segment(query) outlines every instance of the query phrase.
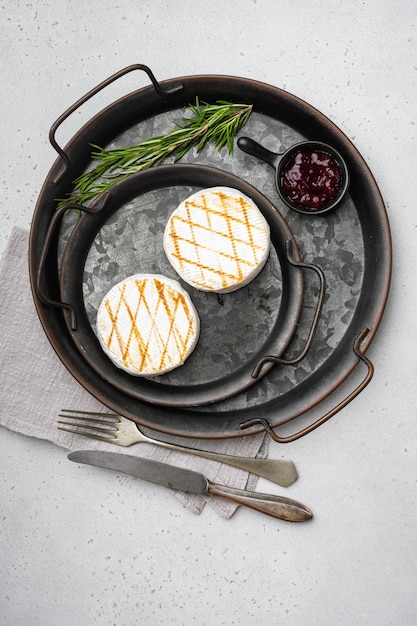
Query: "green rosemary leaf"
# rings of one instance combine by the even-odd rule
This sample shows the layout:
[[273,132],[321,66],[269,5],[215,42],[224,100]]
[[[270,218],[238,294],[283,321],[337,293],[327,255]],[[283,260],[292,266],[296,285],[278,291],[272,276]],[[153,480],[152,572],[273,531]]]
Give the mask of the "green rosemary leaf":
[[164,135],[149,138],[130,147],[107,150],[95,144],[91,144],[91,158],[96,164],[94,168],[84,173],[73,181],[74,190],[66,199],[57,199],[59,207],[72,203],[83,205],[90,202],[117,182],[134,173],[162,163],[166,158],[173,156],[176,163],[194,146],[199,153],[208,142],[212,141],[217,150],[221,151],[225,146],[231,155],[234,150],[234,138],[247,121],[252,111],[253,105],[231,103],[224,100],[219,100],[212,104],[200,102],[197,96],[195,104],[189,104],[189,110],[193,117],[188,116],[183,118],[181,123],[175,123],[173,128]]

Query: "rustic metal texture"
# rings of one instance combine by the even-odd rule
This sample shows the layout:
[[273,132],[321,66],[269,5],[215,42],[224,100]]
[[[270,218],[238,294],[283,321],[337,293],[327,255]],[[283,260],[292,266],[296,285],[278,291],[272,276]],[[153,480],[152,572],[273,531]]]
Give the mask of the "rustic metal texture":
[[[264,366],[255,378],[252,374],[261,359],[270,354],[281,356],[291,341],[297,326],[303,302],[303,275],[299,267],[300,259],[291,233],[282,217],[264,196],[231,174],[205,166],[179,164],[158,167],[132,176],[117,185],[107,201],[94,215],[87,214],[76,224],[65,248],[61,270],[62,301],[74,305],[78,320],[77,327],[73,328],[73,315],[68,318],[70,334],[85,359],[108,383],[137,399],[169,407],[195,406],[221,401],[250,387],[271,369],[271,364]],[[200,338],[196,347],[184,365],[174,371],[151,379],[133,377],[114,366],[104,354],[92,330],[95,326],[98,306],[109,289],[127,276],[138,273],[158,273],[179,280],[163,252],[162,231],[171,212],[189,192],[183,185],[191,182],[202,188],[214,186],[233,186],[253,199],[268,221],[271,233],[272,251],[266,267],[247,287],[230,294],[209,294],[183,284],[191,297],[201,320]],[[288,243],[296,259],[288,260]],[[89,255],[96,260],[88,264]],[[321,289],[319,303],[324,298]],[[103,229],[109,234],[103,238]],[[86,256],[88,269],[84,270]],[[118,220],[120,211],[124,219]],[[268,296],[268,309],[264,306]],[[101,266],[105,259],[105,271]]]
[[[320,266],[325,274],[328,288],[321,318],[313,345],[305,359],[295,369],[277,367],[248,391],[222,403],[190,410],[166,409],[135,401],[104,383],[80,356],[69,335],[61,313],[44,306],[35,295],[35,301],[41,321],[52,344],[67,367],[82,384],[109,407],[146,426],[184,436],[215,437],[240,436],[254,431],[241,432],[239,422],[262,416],[274,426],[302,415],[342,384],[352,373],[360,360],[351,347],[364,327],[370,328],[361,350],[366,352],[376,332],[388,297],[391,269],[391,239],[384,204],[372,175],[359,153],[338,128],[317,111],[301,100],[274,87],[246,79],[217,76],[193,76],[164,82],[167,88],[183,87],[173,95],[162,98],[149,86],[125,97],[108,107],[81,129],[66,147],[70,165],[57,186],[53,181],[62,164],[58,158],[47,177],[35,210],[31,233],[30,254],[31,281],[33,286],[45,235],[56,206],[54,199],[71,190],[71,180],[90,166],[89,143],[107,146],[128,144],[143,137],[162,133],[169,128],[173,119],[180,119],[187,105],[198,95],[201,100],[227,99],[254,103],[254,112],[243,132],[274,151],[305,139],[313,139],[330,143],[340,152],[348,165],[351,183],[349,193],[336,211],[328,216],[312,218],[291,212],[279,199],[271,167],[239,152],[233,156],[219,155],[210,146],[201,154],[190,153],[184,161],[207,163],[239,175],[266,195],[280,210],[295,237],[302,259]],[[288,355],[296,353],[305,340],[313,313],[316,285],[314,278],[307,275],[305,279],[305,304],[296,336]],[[49,298],[59,296],[59,279],[57,263],[59,237],[55,238],[49,257],[48,271],[41,285]],[[108,248],[102,252],[105,263],[112,263]],[[95,260],[87,272],[93,273]]]

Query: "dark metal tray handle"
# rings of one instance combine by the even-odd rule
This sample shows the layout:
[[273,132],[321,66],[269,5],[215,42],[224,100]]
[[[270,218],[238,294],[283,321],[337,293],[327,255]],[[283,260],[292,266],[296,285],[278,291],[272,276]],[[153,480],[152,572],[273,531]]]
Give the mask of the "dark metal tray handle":
[[319,291],[315,313],[305,345],[302,351],[296,357],[289,359],[282,358],[271,355],[267,355],[261,358],[253,369],[252,377],[257,378],[262,368],[266,363],[270,363],[294,366],[303,360],[310,348],[316,333],[318,323],[323,305],[325,293],[326,283],[324,274],[321,268],[314,264],[298,260],[294,256],[292,242],[289,240],[286,241],[286,252],[288,261],[294,266],[314,271],[317,275],[319,279]]
[[93,214],[104,208],[109,198],[109,194],[105,193],[94,203],[89,207],[77,204],[70,204],[63,206],[56,210],[52,217],[48,227],[42,249],[36,276],[35,290],[38,297],[43,304],[66,310],[70,313],[71,325],[72,330],[77,330],[77,320],[75,308],[70,304],[52,299],[45,295],[42,286],[42,277],[44,273],[48,256],[56,229],[62,218],[65,213],[70,210],[75,210]]
[[51,144],[60,156],[63,162],[64,167],[55,177],[53,181],[56,185],[68,169],[70,164],[70,160],[67,154],[58,144],[55,138],[56,132],[60,125],[74,112],[100,91],[121,77],[133,71],[138,70],[144,71],[150,79],[157,93],[162,97],[176,93],[184,88],[182,84],[173,88],[167,89],[163,89],[158,82],[150,68],[142,64],[133,64],[115,73],[103,81],[78,100],[63,113],[53,124],[49,132],[49,140]]
[[[361,346],[364,340],[370,332],[370,327],[364,327],[355,341],[353,345],[353,350],[357,357],[366,365],[367,369],[366,375],[362,381],[354,390],[332,409],[308,426],[293,434],[288,436],[279,436],[266,418],[256,418],[240,423],[240,428],[243,430],[255,426],[261,425],[274,441],[280,443],[288,443],[298,439],[313,431],[327,421],[350,403],[355,398],[359,395],[372,379],[374,372],[374,367],[371,361],[365,355],[361,349]],[[277,426],[281,426],[291,420],[285,420]]]

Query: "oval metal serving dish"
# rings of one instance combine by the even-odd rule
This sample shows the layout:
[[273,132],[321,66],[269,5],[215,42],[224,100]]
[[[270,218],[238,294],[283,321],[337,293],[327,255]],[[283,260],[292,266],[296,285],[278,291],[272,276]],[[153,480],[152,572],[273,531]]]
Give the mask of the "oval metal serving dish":
[[[372,174],[356,148],[331,121],[305,102],[275,87],[255,81],[231,76],[199,75],[176,78],[142,88],[119,99],[90,120],[70,141],[51,168],[41,191],[34,213],[30,236],[30,278],[36,306],[43,327],[58,356],[80,384],[111,409],[149,428],[182,436],[216,438],[241,436],[286,423],[300,416],[329,396],[352,374],[358,364],[364,362],[368,370],[362,383],[331,411],[314,423],[291,436],[277,440],[288,441],[310,432],[357,395],[371,378],[373,368],[365,354],[378,328],[388,295],[391,272],[391,242],[389,225],[383,201]],[[349,170],[350,180],[349,192],[336,212],[324,217],[303,216],[290,211],[278,197],[270,167],[236,149],[234,156],[219,154],[209,147],[198,154],[191,151],[182,162],[207,165],[232,173],[262,192],[282,214],[295,238],[302,260],[320,267],[326,278],[326,297],[313,343],[306,357],[294,366],[278,363],[255,385],[227,400],[195,408],[165,407],[137,399],[105,380],[83,357],[72,338],[61,309],[48,305],[48,301],[60,299],[60,258],[71,233],[63,230],[53,235],[46,255],[44,246],[57,205],[55,199],[71,192],[73,180],[91,166],[91,143],[105,147],[130,145],[150,136],[162,133],[183,117],[190,103],[194,104],[197,96],[201,101],[227,100],[254,104],[253,112],[242,132],[274,150],[280,143],[284,148],[304,139],[330,143],[343,157]],[[287,364],[304,344],[309,333],[317,298],[317,282],[314,275],[306,274],[304,280],[304,304],[297,329],[288,351]],[[38,281],[38,268],[42,262],[46,270]],[[127,69],[145,69],[142,65]],[[266,293],[263,305],[269,305]]]

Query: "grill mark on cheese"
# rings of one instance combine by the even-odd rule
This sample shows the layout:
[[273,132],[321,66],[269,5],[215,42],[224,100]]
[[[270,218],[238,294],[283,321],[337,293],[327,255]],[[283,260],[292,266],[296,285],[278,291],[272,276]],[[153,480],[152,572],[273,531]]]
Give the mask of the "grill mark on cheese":
[[[112,326],[108,341],[105,343],[110,351],[114,334],[116,337],[119,348],[122,361],[126,367],[134,364],[129,352],[132,336],[135,335],[140,353],[142,350],[143,340],[139,330],[136,325],[136,319],[140,306],[142,298],[140,297],[137,303],[135,314],[133,314],[129,305],[125,297],[126,286],[126,282],[122,287],[115,314],[113,314],[108,298],[105,302],[106,309],[112,324]],[[124,306],[131,320],[131,326],[127,342],[125,345],[118,327],[119,315],[122,305]],[[141,294],[142,297],[144,285]]]
[[[103,304],[112,325],[107,339],[102,338],[104,344],[110,352],[118,352],[123,365],[127,368],[132,367],[135,371],[142,372],[150,368],[157,373],[171,366],[176,367],[175,363],[181,364],[187,357],[192,336],[196,331],[197,326],[196,319],[183,294],[177,291],[167,284],[156,278],[148,277],[134,280],[134,284],[137,290],[137,297],[133,311],[126,297],[127,283],[122,284],[114,312],[108,298],[104,299]],[[122,310],[125,310],[130,321],[130,327],[126,344],[118,327]],[[165,338],[159,330],[157,321],[158,311],[162,306],[169,323],[168,332]],[[140,312],[144,309],[150,321],[150,329],[146,339],[140,329]],[[183,335],[175,320],[180,308],[186,319],[187,327]],[[151,307],[146,296],[146,289],[153,289],[157,291],[157,300]],[[131,349],[133,340],[139,354],[139,362],[135,363],[131,353]],[[158,360],[152,359],[150,347],[152,343],[159,351]],[[168,354],[175,347],[175,359]],[[115,340],[118,348],[113,344]]]
[[[128,347],[130,344],[131,337],[134,335],[136,339],[137,345],[141,359],[138,369],[142,371],[144,368],[149,348],[149,341],[145,342],[136,323],[141,304],[143,303],[150,315],[149,307],[144,293],[146,286],[146,281],[141,281],[135,280],[135,284],[139,294],[136,310],[134,316],[131,315],[130,309],[126,302],[126,307],[131,319],[131,328],[126,353],[129,354]],[[130,359],[129,363],[133,365],[133,360]]]
[[[241,260],[239,259],[236,247],[236,242],[232,230],[232,225],[230,217],[227,212],[225,214],[228,234],[230,238],[231,243],[233,252],[233,256],[235,260],[237,269],[237,280],[240,281],[243,279],[243,273],[241,267]],[[222,207],[225,205],[225,194],[220,192],[218,195],[221,200]],[[224,276],[222,278],[222,283],[223,287],[228,286]],[[240,203],[241,208],[243,208],[241,201]],[[243,200],[240,197],[239,200]]]
[[[184,360],[187,351],[187,347],[190,337],[193,324],[193,320],[189,308],[186,304],[184,296],[178,292],[174,295],[165,285],[156,279],[154,280],[159,296],[158,306],[160,301],[165,308],[166,313],[170,321],[170,326],[167,339],[165,342],[164,348],[161,355],[160,368],[161,370],[165,365],[165,360],[171,334],[173,336],[180,360]],[[181,303],[183,310],[187,317],[188,325],[186,336],[183,340],[175,322],[177,312]],[[174,310],[167,301],[167,297],[166,291],[168,291],[171,298],[174,302]]]
[[253,239],[253,234],[251,226],[248,215],[247,204],[241,197],[240,199],[241,206],[244,217],[244,221],[246,225],[247,230],[250,241],[250,247],[254,256],[253,266],[258,263],[258,258],[255,252],[261,248],[256,245]]
[[[252,205],[242,196],[237,197],[228,195],[220,190],[215,194],[221,203],[222,210],[217,209],[207,203],[206,194],[202,193],[199,201],[191,200],[184,201],[185,217],[178,214],[173,214],[170,223],[170,230],[168,234],[174,245],[174,251],[171,255],[178,260],[181,271],[185,271],[186,266],[190,265],[199,270],[201,279],[192,278],[196,285],[207,288],[205,280],[205,272],[210,272],[216,275],[221,279],[223,287],[227,287],[229,281],[241,282],[245,275],[242,266],[249,268],[256,267],[265,248],[254,241],[253,231],[264,233],[264,229],[256,224],[251,224],[249,220],[248,207]],[[202,249],[213,252],[221,257],[234,262],[236,270],[232,271],[207,265],[202,262],[200,253]],[[232,248],[232,254],[225,251],[216,249],[204,244],[196,233],[197,229],[224,239],[229,242]],[[188,258],[181,249],[180,242],[192,245],[197,259]],[[238,255],[237,244],[243,245],[252,252],[252,259],[245,259]],[[237,237],[233,232],[233,223],[245,226],[247,238]],[[189,227],[191,239],[178,234],[177,223],[185,224]],[[212,216],[219,216],[225,223],[225,230],[223,231],[214,228],[212,221]],[[202,213],[207,221],[207,225],[196,221],[197,212]],[[231,210],[235,212],[238,205],[242,217],[230,214]],[[196,215],[193,219],[193,209]]]
[[105,307],[109,316],[112,325],[110,334],[106,344],[110,351],[113,340],[113,336],[115,335],[120,349],[123,355],[123,340],[121,336],[117,325],[119,316],[120,309],[124,300],[124,295],[126,288],[126,284],[124,284],[118,302],[116,310],[114,314],[111,308],[110,303],[108,299],[105,300]]
[[163,339],[160,333],[159,333],[155,318],[157,314],[159,306],[159,299],[157,302],[155,309],[155,314],[152,314],[144,292],[147,284],[147,280],[135,280],[135,284],[140,294],[141,302],[146,309],[148,316],[151,321],[151,326],[146,343],[142,338],[138,346],[139,351],[141,355],[141,360],[138,367],[139,371],[143,371],[146,366],[146,362],[149,361],[149,366],[160,369],[157,364],[153,363],[149,352],[149,348],[151,341],[156,339],[156,341],[159,346],[164,345]]
[[[192,207],[195,207],[195,204],[191,202],[185,202],[185,209],[187,212],[187,217],[191,227],[192,240],[194,243],[194,249],[197,256],[198,261],[200,264],[200,272],[201,280],[204,280],[203,264],[200,261],[200,251],[195,238],[194,233],[194,224],[191,218],[191,211]],[[206,219],[208,222],[209,227],[211,230],[210,221],[210,214],[207,210],[207,205],[206,196],[202,196]]]

